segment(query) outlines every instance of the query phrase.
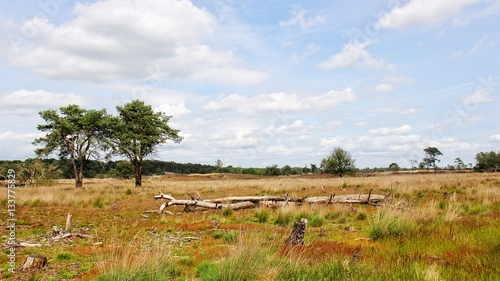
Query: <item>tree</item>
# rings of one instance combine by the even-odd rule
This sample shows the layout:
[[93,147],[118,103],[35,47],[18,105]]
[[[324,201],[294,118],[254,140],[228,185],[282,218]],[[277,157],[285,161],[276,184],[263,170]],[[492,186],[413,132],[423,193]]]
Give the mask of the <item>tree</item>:
[[465,168],[465,164],[464,163],[461,159],[461,158],[458,157],[454,160],[455,166],[459,171],[463,168]]
[[111,116],[107,114],[105,109],[101,110],[88,110],[80,108],[77,104],[59,108],[60,114],[55,110],[46,110],[39,113],[46,123],[42,125],[38,125],[36,129],[47,133],[44,137],[38,138],[32,143],[35,145],[43,145],[43,147],[35,150],[36,154],[40,157],[47,156],[57,151],[61,159],[69,158],[72,167],[75,180],[75,186],[79,188],[83,187],[83,174],[86,163],[91,158],[99,159],[99,153],[107,148],[108,143],[107,138],[110,133]]
[[482,171],[491,170],[495,172],[497,172],[500,167],[500,152],[496,153],[493,151],[489,151],[491,152],[481,152],[476,155],[476,164],[475,169]]
[[400,170],[400,166],[396,163],[394,162],[390,164],[388,168],[390,168],[388,169],[394,172],[396,172]]
[[266,166],[266,175],[271,176],[276,176],[280,174],[280,169],[279,169],[277,164],[274,164],[270,166]]
[[328,157],[322,159],[321,164],[322,169],[326,172],[333,174],[338,175],[342,177],[346,174],[352,174],[356,172],[356,168],[354,164],[356,159],[352,159],[350,153],[346,151],[339,147],[335,147],[334,149]]
[[142,171],[144,158],[155,153],[157,147],[169,140],[179,143],[183,139],[179,134],[179,130],[173,129],[167,124],[172,116],[168,116],[161,112],[154,112],[150,105],[145,105],[143,101],[135,100],[122,106],[116,106],[119,116],[114,120],[112,141],[115,145],[115,153],[127,157],[130,161],[134,168],[135,180],[135,186],[139,188],[142,184]]
[[419,161],[412,159],[409,160],[411,164],[411,169],[413,172],[414,168],[414,167],[418,162]]
[[215,163],[216,172],[219,173],[223,172],[223,167],[224,169],[223,162],[219,159],[217,159]]
[[423,160],[423,162],[425,162],[433,166],[434,170],[434,174],[435,172],[436,174],[437,170],[436,162],[440,162],[440,160],[436,157],[443,155],[436,147],[428,147],[424,149],[425,154],[426,152],[426,156]]

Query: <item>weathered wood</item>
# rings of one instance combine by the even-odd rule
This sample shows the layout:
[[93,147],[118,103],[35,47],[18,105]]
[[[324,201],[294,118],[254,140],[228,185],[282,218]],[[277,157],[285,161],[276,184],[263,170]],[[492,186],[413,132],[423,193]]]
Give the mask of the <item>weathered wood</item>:
[[20,270],[39,270],[44,268],[47,264],[47,258],[43,256],[34,254],[30,255],[28,255],[23,263],[20,268]]
[[285,242],[286,244],[294,246],[295,245],[303,245],[304,243],[304,239],[305,231],[307,228],[308,219],[303,218],[302,219],[294,223],[294,226],[290,235]]
[[176,205],[185,207],[184,211],[192,211],[192,209],[198,207],[219,210],[217,209],[229,208],[235,210],[249,208],[253,208],[262,205],[269,207],[276,207],[295,203],[300,204],[306,203],[311,204],[319,204],[350,203],[377,205],[387,197],[383,195],[372,194],[372,190],[367,194],[358,194],[336,195],[313,197],[293,198],[288,196],[288,194],[281,196],[248,196],[230,197],[201,200],[201,196],[196,196],[196,199],[177,199],[169,194],[164,194],[160,191],[159,195],[154,196],[154,199],[164,199],[167,201],[160,206],[159,213],[164,212],[165,208]]
[[71,233],[71,224],[72,214],[70,213],[68,213],[66,221],[65,232],[66,233]]

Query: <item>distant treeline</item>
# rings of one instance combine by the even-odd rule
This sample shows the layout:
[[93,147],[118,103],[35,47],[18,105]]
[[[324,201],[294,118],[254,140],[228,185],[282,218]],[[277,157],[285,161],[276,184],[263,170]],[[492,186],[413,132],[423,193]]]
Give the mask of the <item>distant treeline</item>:
[[[23,161],[17,160],[10,161],[8,160],[0,160],[0,171],[4,171],[8,169],[18,170],[17,173],[21,172],[21,170],[36,170],[38,166],[38,170],[42,169],[42,166],[36,165],[36,162],[43,164],[43,168],[51,167],[50,171],[57,169],[57,178],[73,178],[74,174],[72,170],[72,166],[69,159],[28,159]],[[107,177],[122,178],[128,178],[133,177],[134,173],[132,165],[127,161],[104,161],[90,160],[85,164],[84,175],[85,178],[103,178]],[[185,174],[199,173],[201,174],[212,173],[216,170],[215,166],[189,163],[180,163],[155,160],[145,160],[143,168],[143,175],[162,175],[167,172]]]

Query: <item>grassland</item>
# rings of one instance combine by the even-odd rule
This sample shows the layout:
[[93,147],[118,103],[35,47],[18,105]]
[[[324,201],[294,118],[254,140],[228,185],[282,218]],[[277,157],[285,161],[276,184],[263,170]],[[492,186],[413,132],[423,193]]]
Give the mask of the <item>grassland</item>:
[[[500,174],[452,173],[446,174],[381,174],[373,176],[338,178],[319,176],[287,177],[249,177],[224,175],[155,177],[146,179],[142,188],[134,188],[132,181],[104,180],[86,180],[84,189],[75,189],[72,181],[60,181],[51,186],[18,188],[16,195],[17,223],[16,240],[43,244],[42,247],[17,248],[17,266],[32,252],[48,257],[48,266],[43,271],[8,273],[7,248],[2,248],[0,279],[5,280],[499,280],[500,270]],[[162,202],[153,200],[152,196],[161,191],[182,199],[198,192],[205,198],[245,195],[261,195],[322,196],[321,185],[331,194],[346,194],[372,191],[378,194],[392,193],[383,206],[335,204],[329,205],[312,205],[271,209],[200,211],[175,215],[143,213],[158,208]],[[294,221],[303,217],[308,218],[309,224],[305,237],[305,245],[287,249],[283,243],[290,232]],[[51,242],[52,225],[63,227],[67,213],[73,213],[73,232],[88,233],[92,238],[74,238]],[[0,195],[0,207],[7,211],[7,188]],[[175,213],[183,211],[179,206],[167,209]],[[2,215],[1,227],[6,228],[6,216]],[[8,233],[2,231],[2,241],[6,241]]]

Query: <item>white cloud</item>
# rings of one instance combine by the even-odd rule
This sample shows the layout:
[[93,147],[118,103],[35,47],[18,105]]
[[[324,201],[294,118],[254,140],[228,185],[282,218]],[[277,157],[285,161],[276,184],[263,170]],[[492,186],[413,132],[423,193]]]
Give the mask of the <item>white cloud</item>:
[[317,64],[317,67],[323,70],[328,70],[349,67],[367,68],[380,69],[388,68],[393,70],[394,66],[386,63],[383,60],[374,58],[371,53],[365,49],[372,43],[368,41],[362,42],[351,41],[344,46],[340,53],[334,55],[328,59]]
[[[15,34],[22,38],[22,31],[28,26],[34,27],[34,35],[19,44],[13,44],[11,48],[6,48],[6,57],[13,65],[24,68],[49,77],[62,78],[88,79],[96,81],[106,81],[123,78],[143,78],[149,76],[148,69],[154,65],[169,77],[189,77],[196,74],[201,77],[217,82],[225,82],[220,76],[226,77],[229,72],[240,72],[245,75],[247,70],[236,67],[231,52],[214,50],[202,42],[212,34],[217,25],[216,19],[204,9],[197,8],[189,1],[168,1],[154,0],[127,2],[116,0],[106,0],[88,4],[77,4],[73,12],[75,17],[69,21],[56,25],[46,20],[35,18],[24,22],[15,29],[11,29],[9,34]],[[242,78],[244,84],[253,83],[244,75],[238,75],[227,81],[236,84]],[[213,72],[210,77],[205,73],[209,70]]]
[[412,129],[413,128],[409,125],[407,124],[400,127],[394,128],[383,127],[369,130],[369,134],[374,135],[380,135],[384,136],[391,135],[397,135],[406,133],[411,131]]
[[181,104],[174,105],[166,104],[162,104],[156,108],[155,109],[156,112],[163,112],[167,115],[172,115],[170,116],[176,117],[182,115],[191,113],[191,110],[190,110],[186,107],[184,103],[179,103]]
[[23,90],[18,90],[0,97],[0,103],[1,115],[7,114],[20,115],[31,115],[36,114],[39,110],[54,109],[71,104],[83,105],[86,101],[82,96],[71,93],[66,94],[49,92],[44,90],[37,90],[33,91],[22,89]]
[[436,25],[445,20],[459,15],[463,8],[479,1],[480,0],[441,0],[437,1],[433,0],[411,0],[403,5],[396,7],[389,12],[381,15],[376,25],[377,28],[382,29],[401,29],[419,25],[425,26],[427,27]]
[[356,100],[356,95],[352,88],[349,87],[340,91],[332,90],[322,95],[314,96],[310,96],[302,98],[295,94],[290,94],[282,92],[258,95],[250,98],[237,94],[233,94],[218,100],[214,100],[207,103],[203,108],[212,111],[222,111],[235,110],[241,113],[248,114],[253,114],[261,112],[294,112],[312,110],[323,110]]
[[493,142],[500,142],[500,134],[497,134],[490,136],[489,140]]
[[313,16],[307,17],[307,11],[297,6],[294,6],[292,12],[291,11],[292,17],[285,21],[279,21],[279,25],[283,27],[299,25],[303,29],[308,29],[320,24],[324,24],[326,21],[326,15],[321,13],[317,13]]
[[394,91],[394,86],[391,84],[387,84],[381,83],[383,84],[378,84],[374,89],[375,92],[384,93],[390,92]]

